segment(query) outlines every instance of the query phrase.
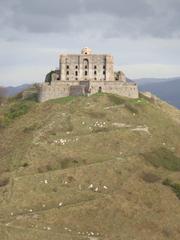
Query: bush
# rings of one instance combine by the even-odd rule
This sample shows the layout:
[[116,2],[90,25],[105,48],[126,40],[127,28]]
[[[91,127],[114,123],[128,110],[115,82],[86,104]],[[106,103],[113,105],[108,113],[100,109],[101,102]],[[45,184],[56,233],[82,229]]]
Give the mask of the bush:
[[11,120],[12,120],[21,116],[27,113],[29,109],[29,107],[26,103],[20,102],[22,103],[17,103],[10,107],[9,111],[6,113],[5,114],[5,118],[7,118]]
[[152,164],[153,166],[158,167],[162,167],[171,171],[180,171],[180,158],[175,155],[174,152],[171,151],[165,148],[160,148],[148,153],[144,153],[143,156],[145,159],[146,160]]

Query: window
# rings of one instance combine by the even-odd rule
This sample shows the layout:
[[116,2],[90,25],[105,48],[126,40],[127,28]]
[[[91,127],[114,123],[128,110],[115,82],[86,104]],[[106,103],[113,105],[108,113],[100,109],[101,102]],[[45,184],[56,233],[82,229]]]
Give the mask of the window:
[[69,75],[69,71],[68,70],[66,74]]
[[69,78],[66,79],[69,80]]
[[76,70],[75,75],[78,76],[78,71],[77,72]]
[[94,78],[95,82],[97,79],[98,78]]
[[89,75],[88,74],[87,70],[86,72],[85,70],[85,76]]
[[86,65],[85,68],[86,69],[89,67]]
[[78,80],[78,78],[74,78],[77,80]]
[[97,73],[97,71],[94,71],[94,75],[98,74]]
[[97,69],[97,66],[95,64],[94,69]]
[[104,64],[103,69],[106,69],[106,66]]
[[103,71],[103,75],[107,74],[106,73],[106,71]]
[[77,69],[78,69],[78,66],[74,67]]
[[69,69],[69,65],[67,65],[66,68]]

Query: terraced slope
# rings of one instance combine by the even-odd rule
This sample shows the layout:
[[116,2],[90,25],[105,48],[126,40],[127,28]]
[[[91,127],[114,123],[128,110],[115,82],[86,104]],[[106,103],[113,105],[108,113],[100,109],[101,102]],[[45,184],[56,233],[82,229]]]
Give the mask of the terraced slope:
[[179,111],[160,101],[150,101],[143,97],[137,100],[131,100],[108,94],[101,94],[88,97],[80,97],[59,99],[40,104],[33,101],[11,100],[0,109],[0,214],[0,239],[20,240],[45,239],[79,240],[83,239],[98,240],[130,240],[135,239],[139,240],[154,239],[180,239],[180,134]]

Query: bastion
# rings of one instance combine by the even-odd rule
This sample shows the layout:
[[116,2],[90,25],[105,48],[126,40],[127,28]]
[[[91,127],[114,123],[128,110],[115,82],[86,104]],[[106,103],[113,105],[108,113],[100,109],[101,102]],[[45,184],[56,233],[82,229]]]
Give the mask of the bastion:
[[114,67],[113,56],[106,54],[93,54],[92,50],[88,48],[83,48],[80,54],[61,54],[59,61],[59,69],[52,71],[46,75],[45,83],[40,84],[39,91],[39,101],[44,102],[48,100],[62,97],[71,96],[91,95],[100,92],[111,93],[130,98],[138,98],[139,94],[137,84],[133,82],[128,80],[125,75],[122,71],[115,72]]

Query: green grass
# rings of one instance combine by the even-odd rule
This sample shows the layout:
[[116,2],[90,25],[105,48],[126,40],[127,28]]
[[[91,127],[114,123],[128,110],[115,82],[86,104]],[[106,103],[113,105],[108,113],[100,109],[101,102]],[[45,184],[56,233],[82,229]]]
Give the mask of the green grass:
[[170,179],[166,179],[163,181],[163,185],[171,187],[171,188],[176,194],[179,199],[180,199],[180,184],[176,183],[173,183]]
[[107,95],[110,101],[115,105],[120,105],[125,103],[125,100],[121,97],[113,94],[109,94]]
[[64,104],[70,102],[71,102],[75,99],[79,97],[69,96],[68,97],[64,97],[50,100],[48,101],[49,103],[60,104]]
[[0,119],[0,127],[6,127],[13,121],[18,118],[19,118],[24,115],[28,113],[33,105],[35,104],[35,101],[31,101],[10,99],[9,101],[9,105],[7,105],[7,106],[1,114]]
[[159,168],[157,167],[162,167],[168,170],[173,171],[180,171],[180,158],[176,156],[173,152],[165,148],[160,148],[148,153],[144,153],[143,155],[146,161],[150,162],[153,166]]
[[[178,157],[173,152],[159,148],[164,141],[169,148],[173,146],[178,155],[178,144],[180,140],[180,131],[177,124],[169,116],[154,105],[143,100],[123,98],[110,94],[101,93],[88,97],[69,97],[53,100],[39,104],[33,103],[29,109],[11,120],[13,123],[0,131],[0,185],[0,235],[0,239],[4,239],[6,231],[8,239],[48,239],[75,239],[80,240],[81,236],[78,232],[84,232],[82,239],[88,239],[86,232],[100,233],[99,239],[131,239],[135,236],[139,236],[139,239],[146,239],[147,230],[153,239],[164,239],[161,233],[162,226],[169,226],[179,239],[180,234],[175,230],[180,228],[178,201],[173,191],[168,191],[161,183],[169,174],[173,180],[173,189],[179,190],[175,183],[179,183],[178,172],[168,172],[166,168],[172,169],[169,161],[173,160],[173,168],[178,169]],[[20,98],[2,106],[0,110],[0,117],[12,107],[20,103]],[[131,131],[139,125],[148,127],[151,135]],[[145,163],[141,157],[140,153],[145,153],[144,157],[148,163],[153,159],[157,168]],[[126,128],[116,127],[115,123],[130,125]],[[60,139],[66,139],[67,143],[63,145],[58,143]],[[96,122],[105,122],[104,127],[100,128]],[[65,231],[66,227],[71,228],[72,232]],[[88,189],[92,183],[95,189]],[[21,229],[28,236],[21,235]],[[29,100],[21,103],[29,104]],[[131,114],[137,110],[139,114]],[[164,164],[165,157],[168,163]],[[44,228],[51,227],[50,231]],[[52,234],[49,238],[46,234]],[[63,206],[59,207],[61,201]],[[1,233],[3,228],[7,229]],[[32,209],[32,213],[28,210]]]

